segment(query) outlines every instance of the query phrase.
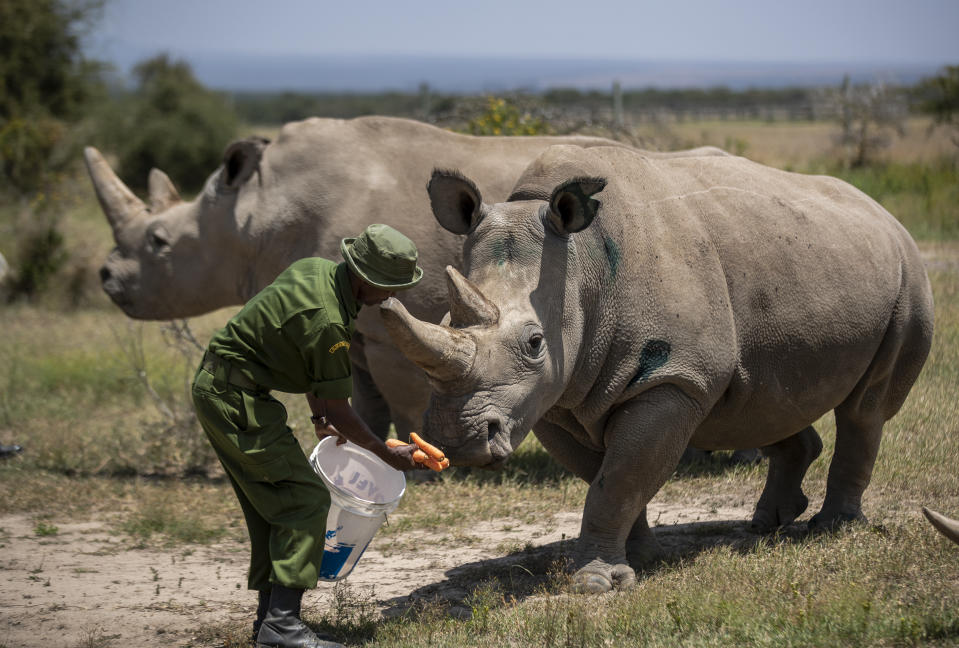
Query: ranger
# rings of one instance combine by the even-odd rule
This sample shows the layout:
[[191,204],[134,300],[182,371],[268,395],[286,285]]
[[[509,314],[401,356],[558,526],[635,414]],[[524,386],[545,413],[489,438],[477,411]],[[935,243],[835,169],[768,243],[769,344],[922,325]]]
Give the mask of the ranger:
[[248,587],[259,592],[259,604],[252,632],[257,647],[314,648],[340,645],[318,637],[299,617],[302,592],[317,585],[324,546],[324,534],[330,499],[328,491],[310,465],[288,424],[285,406],[270,392],[305,393],[318,437],[336,435],[371,451],[398,471],[416,468],[411,456],[413,447],[388,448],[353,410],[348,400],[353,390],[349,349],[359,307],[373,305],[417,284],[423,275],[413,241],[388,226],[373,224],[358,237],[343,239],[341,249],[345,262],[338,263],[318,257],[297,260],[252,299],[212,338],[195,378],[192,393],[198,417],[233,486],[245,517],[251,542]]

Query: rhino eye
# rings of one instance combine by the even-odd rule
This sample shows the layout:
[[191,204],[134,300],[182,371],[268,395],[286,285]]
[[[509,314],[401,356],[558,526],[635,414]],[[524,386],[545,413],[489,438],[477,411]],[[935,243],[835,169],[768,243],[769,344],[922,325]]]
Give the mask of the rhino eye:
[[541,357],[545,351],[546,345],[545,339],[542,331],[538,326],[532,325],[528,325],[524,331],[524,337],[523,350],[528,357],[535,359]]
[[155,253],[161,253],[169,249],[170,245],[168,237],[165,231],[161,226],[149,228],[146,234],[148,247]]

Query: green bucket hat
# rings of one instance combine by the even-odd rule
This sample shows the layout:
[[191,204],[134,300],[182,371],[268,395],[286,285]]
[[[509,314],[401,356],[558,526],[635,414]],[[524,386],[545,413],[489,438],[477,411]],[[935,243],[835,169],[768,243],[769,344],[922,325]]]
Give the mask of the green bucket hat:
[[342,239],[341,252],[351,270],[362,279],[373,286],[386,290],[399,290],[411,288],[419,282],[423,275],[423,269],[417,266],[417,249],[411,240],[390,226],[382,224],[373,224],[368,226],[360,236]]

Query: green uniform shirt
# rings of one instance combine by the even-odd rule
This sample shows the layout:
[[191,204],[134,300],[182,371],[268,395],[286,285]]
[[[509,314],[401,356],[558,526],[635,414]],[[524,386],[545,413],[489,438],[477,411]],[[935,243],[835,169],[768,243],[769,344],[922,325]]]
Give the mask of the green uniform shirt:
[[209,349],[258,385],[288,393],[312,393],[320,399],[341,399],[351,397],[352,385],[349,349],[359,305],[352,293],[346,264],[319,258],[306,258],[295,262],[278,276],[276,280],[253,297],[211,340]]

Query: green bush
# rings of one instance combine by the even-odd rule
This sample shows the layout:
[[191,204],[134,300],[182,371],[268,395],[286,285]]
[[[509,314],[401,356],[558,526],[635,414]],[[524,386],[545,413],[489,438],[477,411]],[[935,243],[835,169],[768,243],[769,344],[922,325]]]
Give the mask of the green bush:
[[125,103],[124,118],[119,129],[114,128],[113,146],[119,155],[120,176],[133,188],[145,188],[150,168],[160,168],[170,176],[178,186],[187,191],[197,191],[213,168],[219,165],[223,151],[237,131],[237,118],[232,108],[222,96],[205,88],[194,76],[189,64],[179,61],[170,61],[166,54],[141,63],[134,69],[138,80],[138,89]]
[[518,107],[502,98],[488,97],[485,111],[468,122],[464,132],[474,135],[498,136],[537,135],[546,134],[550,132],[549,124],[542,119],[533,116],[528,112],[520,112]]
[[825,171],[849,182],[880,203],[896,217],[910,232],[914,237],[921,239],[954,239],[959,237],[959,160],[952,158],[944,158],[931,163],[904,163],[894,162],[864,166],[852,169],[830,168]]

